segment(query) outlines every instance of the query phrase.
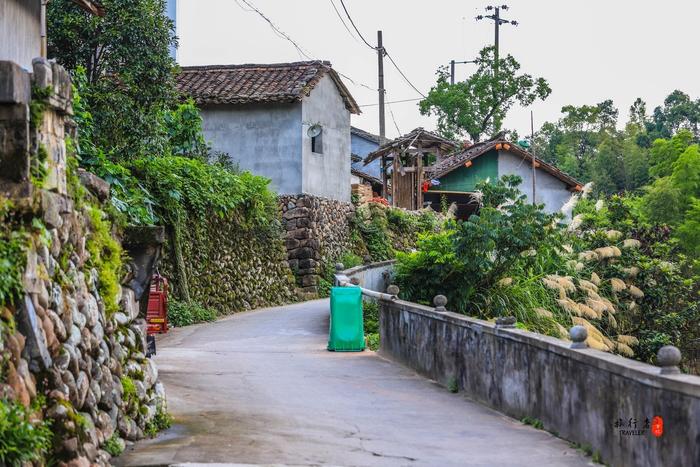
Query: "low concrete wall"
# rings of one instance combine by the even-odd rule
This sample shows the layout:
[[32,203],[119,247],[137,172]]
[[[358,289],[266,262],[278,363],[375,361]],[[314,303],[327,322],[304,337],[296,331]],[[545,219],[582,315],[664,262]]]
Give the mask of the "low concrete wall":
[[[528,417],[541,421],[545,429],[560,437],[592,448],[602,461],[614,466],[683,466],[700,465],[700,377],[688,375],[661,375],[658,367],[591,349],[571,349],[569,342],[517,329],[499,327],[492,323],[400,300],[380,300],[380,354],[404,364],[445,386],[455,386],[466,396],[517,419]],[[363,287],[385,292],[385,284],[378,280],[393,267],[385,262],[344,271],[348,277],[357,277]],[[663,435],[658,437],[653,436],[649,425],[656,415],[663,418]]]
[[391,273],[396,260],[385,261],[359,266],[343,271],[343,274],[352,280],[354,278],[358,280],[357,285],[367,289],[379,292],[385,292],[389,284],[390,286]]
[[[683,466],[700,465],[700,378],[688,375],[660,375],[657,367],[592,349],[570,349],[567,342],[521,330],[499,328],[491,323],[448,312],[440,313],[431,308],[403,301],[381,301],[380,314],[381,353],[410,367],[444,385],[455,385],[468,397],[518,419],[529,417],[541,420],[545,429],[565,439],[592,447],[604,462],[617,466]],[[648,425],[655,416],[663,417],[664,431],[659,439],[652,435]]]

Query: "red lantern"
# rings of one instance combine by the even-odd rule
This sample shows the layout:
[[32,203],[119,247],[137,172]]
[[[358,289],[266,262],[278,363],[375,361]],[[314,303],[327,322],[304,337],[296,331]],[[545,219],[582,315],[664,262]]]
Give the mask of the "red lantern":
[[663,434],[663,421],[662,417],[658,416],[654,416],[652,420],[651,427],[651,432],[654,436],[658,438],[662,436]]
[[148,335],[152,335],[162,333],[168,332],[167,311],[167,305],[168,283],[167,279],[155,273],[152,277],[148,302],[147,313],[147,331]]
[[430,186],[430,182],[426,180],[422,184],[422,190],[424,193],[429,191]]

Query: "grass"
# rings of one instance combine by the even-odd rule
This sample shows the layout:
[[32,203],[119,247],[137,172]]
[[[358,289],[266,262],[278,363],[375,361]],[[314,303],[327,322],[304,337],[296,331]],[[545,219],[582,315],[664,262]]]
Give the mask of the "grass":
[[216,320],[217,314],[215,310],[207,308],[196,302],[177,301],[173,300],[168,303],[168,320],[170,324],[177,327],[181,327],[203,322],[208,322]]

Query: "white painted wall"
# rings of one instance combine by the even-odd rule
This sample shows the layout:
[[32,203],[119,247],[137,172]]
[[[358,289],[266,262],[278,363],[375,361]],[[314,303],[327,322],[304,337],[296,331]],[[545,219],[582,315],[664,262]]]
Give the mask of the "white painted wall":
[[203,106],[202,111],[204,136],[214,150],[228,153],[232,160],[239,164],[240,168],[271,179],[271,188],[279,194],[302,194],[302,165],[301,156],[302,136],[300,131],[302,110],[301,102],[292,104],[258,105],[219,105]]
[[[350,156],[351,152],[350,141],[350,113],[346,108],[342,98],[332,79],[326,74],[302,102],[302,123],[301,127],[302,149],[302,192],[308,194],[349,202],[351,193],[350,169],[351,165]],[[311,152],[311,139],[307,134],[307,129],[313,124],[320,124],[323,129],[323,155]]]
[[32,59],[41,55],[41,31],[40,27],[41,11],[41,0],[0,0],[0,60],[13,61],[28,70],[32,70]]
[[[558,212],[566,201],[570,198],[571,194],[567,189],[567,185],[557,178],[539,168],[536,171],[536,187],[535,194],[537,203],[543,203],[545,206],[545,211],[551,213]],[[499,177],[505,175],[519,175],[523,180],[520,189],[527,197],[530,201],[532,196],[532,169],[531,162],[506,151],[499,151],[498,164],[498,169]]]

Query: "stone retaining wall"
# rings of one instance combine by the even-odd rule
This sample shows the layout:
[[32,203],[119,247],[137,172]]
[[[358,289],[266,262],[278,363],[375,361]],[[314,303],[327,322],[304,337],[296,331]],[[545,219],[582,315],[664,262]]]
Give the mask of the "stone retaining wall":
[[[224,314],[293,302],[297,299],[294,277],[287,263],[286,252],[279,229],[271,228],[267,231],[258,228],[246,230],[233,221],[212,216],[205,223],[193,222],[182,233],[181,246],[191,299]],[[172,236],[169,236],[164,249],[164,259],[161,263],[161,272],[170,279],[174,294],[178,296],[176,271],[172,246]]]
[[355,211],[353,204],[309,195],[286,195],[278,197],[282,215],[282,222],[289,264],[304,295],[313,296],[317,294],[322,265],[322,261],[334,261],[344,253],[352,251],[353,247],[350,232],[350,217]]
[[[90,245],[95,233],[90,206],[99,206],[98,199],[77,197],[68,181],[65,133],[72,130],[71,84],[67,73],[59,65],[36,58],[32,76],[12,62],[0,62],[0,197],[7,212],[2,226],[3,242],[14,235],[24,238],[22,260],[13,257],[3,268],[25,268],[21,274],[23,293],[14,303],[0,303],[0,361],[4,362],[0,376],[0,399],[13,400],[27,407],[34,403],[43,403],[32,416],[51,421],[50,427],[59,441],[51,455],[57,465],[108,465],[110,456],[103,448],[106,442],[116,434],[112,442],[125,443],[122,439],[135,440],[143,437],[146,427],[159,410],[165,410],[165,394],[154,362],[145,356],[145,321],[140,318],[136,292],[126,285],[115,291],[119,309],[108,312],[100,292],[102,276],[91,261]],[[33,102],[34,112],[29,112],[32,86],[45,96]],[[32,166],[40,177],[33,176]]]

